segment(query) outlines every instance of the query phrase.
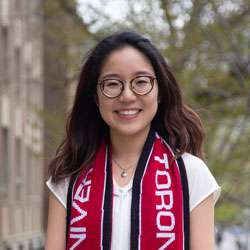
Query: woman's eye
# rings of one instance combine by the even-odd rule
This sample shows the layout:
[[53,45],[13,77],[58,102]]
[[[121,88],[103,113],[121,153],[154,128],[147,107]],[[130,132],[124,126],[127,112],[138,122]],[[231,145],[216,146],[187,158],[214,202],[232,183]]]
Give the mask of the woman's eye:
[[119,86],[119,82],[115,81],[107,81],[106,83],[105,81],[105,86],[108,87],[118,87]]
[[150,79],[147,77],[139,77],[134,80],[135,84],[139,86],[146,85],[149,83],[150,83]]
[[143,80],[139,80],[141,81],[138,81],[135,83],[140,84],[146,84],[147,82]]
[[148,84],[148,81],[144,80],[138,80],[135,82],[137,86],[143,86]]

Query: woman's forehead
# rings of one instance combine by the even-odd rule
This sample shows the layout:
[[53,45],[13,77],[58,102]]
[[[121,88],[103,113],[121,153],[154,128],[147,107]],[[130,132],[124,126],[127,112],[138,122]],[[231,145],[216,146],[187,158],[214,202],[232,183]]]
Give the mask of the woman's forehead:
[[134,75],[141,72],[144,72],[148,74],[154,74],[154,70],[152,65],[147,57],[141,52],[135,48],[131,46],[128,46],[121,49],[116,50],[110,53],[102,65],[100,73],[100,77],[104,77],[106,75],[111,74],[115,74],[123,76]]

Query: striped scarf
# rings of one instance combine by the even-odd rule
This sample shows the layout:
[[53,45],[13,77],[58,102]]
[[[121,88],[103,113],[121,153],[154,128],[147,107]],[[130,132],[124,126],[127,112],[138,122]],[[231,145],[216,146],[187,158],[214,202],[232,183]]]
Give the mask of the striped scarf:
[[[133,182],[132,193],[131,216],[131,235],[130,250],[152,250],[156,249],[163,250],[189,250],[189,202],[187,178],[183,161],[181,157],[175,160],[173,152],[168,144],[155,132],[151,129],[147,138],[136,169]],[[72,178],[69,187],[67,201],[67,221],[66,244],[66,250],[82,249],[83,250],[110,250],[111,246],[112,227],[113,195],[113,187],[111,161],[112,156],[109,149],[109,145],[103,143],[97,153],[94,161],[91,165],[84,169],[80,175],[76,178]]]

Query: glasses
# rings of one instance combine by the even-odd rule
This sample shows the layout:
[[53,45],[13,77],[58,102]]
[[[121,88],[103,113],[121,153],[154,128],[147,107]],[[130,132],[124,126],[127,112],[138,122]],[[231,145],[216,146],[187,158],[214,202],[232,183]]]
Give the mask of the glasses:
[[[138,76],[134,78],[129,82],[131,91],[136,94],[142,96],[150,93],[153,88],[154,84],[155,77],[151,76]],[[122,81],[117,79],[113,79],[109,78],[111,79],[105,79],[99,82],[100,88],[102,92],[106,97],[111,98],[115,98],[119,96],[120,96],[124,89],[124,84],[126,83]]]

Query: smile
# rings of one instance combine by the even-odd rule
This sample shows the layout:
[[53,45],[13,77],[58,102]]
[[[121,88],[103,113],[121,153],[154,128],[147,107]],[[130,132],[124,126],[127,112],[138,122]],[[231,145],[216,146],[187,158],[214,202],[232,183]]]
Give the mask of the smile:
[[126,120],[129,120],[134,119],[138,117],[139,113],[143,110],[141,109],[125,109],[127,110],[123,109],[125,110],[116,110],[115,112],[120,119],[128,121]]
[[135,115],[137,114],[142,110],[140,109],[135,109],[137,110],[134,109],[132,110],[120,110],[114,111],[120,115],[129,115],[127,116],[131,115]]

